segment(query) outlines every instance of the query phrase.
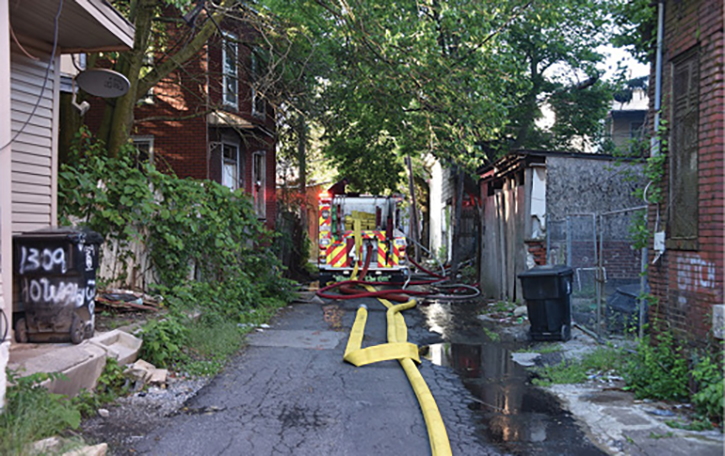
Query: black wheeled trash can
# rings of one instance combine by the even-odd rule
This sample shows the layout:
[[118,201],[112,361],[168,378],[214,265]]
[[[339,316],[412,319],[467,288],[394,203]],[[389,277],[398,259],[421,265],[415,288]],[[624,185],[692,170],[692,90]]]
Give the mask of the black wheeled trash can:
[[13,236],[14,260],[14,270],[19,287],[21,304],[25,317],[15,319],[15,337],[18,342],[72,342],[77,344],[93,336],[96,286],[96,270],[98,266],[99,249],[104,239],[94,231],[71,228],[49,228]]
[[573,271],[571,267],[560,265],[547,265],[543,266],[536,266],[518,275],[520,280],[531,326],[530,331],[531,338],[536,341],[569,340],[571,336],[571,296]]

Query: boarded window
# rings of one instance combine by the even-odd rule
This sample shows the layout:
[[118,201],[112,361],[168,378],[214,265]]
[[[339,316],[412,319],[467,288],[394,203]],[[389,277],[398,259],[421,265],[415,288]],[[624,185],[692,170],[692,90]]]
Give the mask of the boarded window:
[[699,63],[697,48],[672,61],[672,96],[671,135],[669,155],[670,175],[669,234],[671,248],[694,249],[698,233],[698,135],[699,113]]

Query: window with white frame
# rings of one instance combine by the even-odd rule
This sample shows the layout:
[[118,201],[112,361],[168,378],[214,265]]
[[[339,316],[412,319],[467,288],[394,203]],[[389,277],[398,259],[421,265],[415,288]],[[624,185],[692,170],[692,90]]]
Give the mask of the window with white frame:
[[223,66],[222,70],[223,94],[223,104],[234,108],[238,108],[238,45],[236,37],[230,33],[225,33],[222,42],[222,58]]
[[138,152],[136,162],[139,167],[145,163],[154,164],[154,137],[151,135],[137,135],[132,137],[132,141],[134,146]]
[[239,150],[238,146],[233,144],[223,143],[222,146],[222,184],[232,190],[238,189],[240,181],[239,176]]
[[252,82],[251,86],[252,98],[252,115],[256,117],[264,117],[266,114],[266,103],[262,94],[260,94],[258,89],[261,78],[261,74],[260,59],[256,52],[251,52],[251,78]]
[[265,190],[266,184],[266,168],[265,164],[266,160],[266,155],[264,151],[258,151],[253,154],[252,173],[252,192],[255,210],[259,218],[263,218],[266,217],[266,212],[265,199],[266,194]]

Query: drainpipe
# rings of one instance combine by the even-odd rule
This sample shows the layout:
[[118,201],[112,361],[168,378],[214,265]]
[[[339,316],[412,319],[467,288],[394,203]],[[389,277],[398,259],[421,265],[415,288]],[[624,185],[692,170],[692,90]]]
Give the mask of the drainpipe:
[[660,116],[662,92],[662,52],[663,42],[664,20],[664,12],[665,6],[663,0],[659,0],[658,5],[657,42],[656,49],[655,87],[654,112],[654,134],[651,141],[651,156],[655,156],[659,154],[660,150],[660,144],[658,136],[660,121]]

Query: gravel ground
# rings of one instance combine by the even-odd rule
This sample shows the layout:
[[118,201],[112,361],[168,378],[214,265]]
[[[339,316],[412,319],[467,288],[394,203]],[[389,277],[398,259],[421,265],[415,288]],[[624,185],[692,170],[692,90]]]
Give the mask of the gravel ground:
[[107,408],[108,414],[101,411],[98,415],[83,421],[80,431],[85,440],[92,443],[108,443],[111,448],[118,447],[125,447],[138,440],[162,423],[165,418],[178,412],[190,398],[194,397],[198,391],[208,384],[211,378],[174,378],[170,377],[165,388],[154,386],[149,387],[146,391],[139,392],[127,397],[121,398]]

